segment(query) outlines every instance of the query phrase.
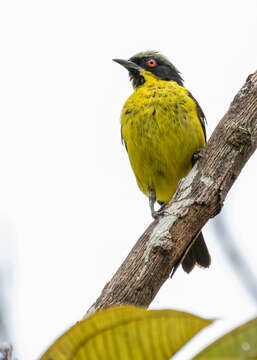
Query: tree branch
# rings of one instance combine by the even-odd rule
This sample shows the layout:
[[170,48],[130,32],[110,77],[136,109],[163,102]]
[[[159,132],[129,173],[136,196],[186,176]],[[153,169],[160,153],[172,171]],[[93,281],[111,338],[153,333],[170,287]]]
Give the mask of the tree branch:
[[257,71],[249,76],[245,84],[235,97],[229,109],[214,131],[207,145],[202,151],[203,156],[195,165],[187,177],[181,180],[177,190],[170,203],[166,206],[164,215],[154,221],[139,239],[125,260],[111,280],[104,288],[100,296],[95,303],[88,311],[87,315],[100,309],[116,304],[132,304],[140,306],[148,306],[154,298],[158,291],[180,259],[184,252],[208,220],[219,213],[228,192],[245,164],[256,148],[257,142]]

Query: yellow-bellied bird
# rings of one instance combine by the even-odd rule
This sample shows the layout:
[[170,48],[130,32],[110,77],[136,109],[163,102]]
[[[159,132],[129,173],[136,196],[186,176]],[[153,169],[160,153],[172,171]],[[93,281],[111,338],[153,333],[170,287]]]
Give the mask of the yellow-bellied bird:
[[[192,167],[193,155],[201,148],[205,146],[206,137],[205,126],[205,117],[198,103],[187,89],[183,88],[183,80],[178,70],[167,58],[155,51],[147,51],[136,54],[128,60],[115,59],[113,60],[125,67],[129,72],[134,91],[124,104],[121,117],[121,132],[138,185],[141,191],[148,196],[152,215],[155,218],[161,214],[161,210],[155,211],[154,206],[156,201],[161,205],[168,203],[174,194],[180,179],[188,174]],[[209,267],[211,259],[201,232],[197,239],[182,262],[182,267],[186,272],[190,272],[195,264],[205,267]]]

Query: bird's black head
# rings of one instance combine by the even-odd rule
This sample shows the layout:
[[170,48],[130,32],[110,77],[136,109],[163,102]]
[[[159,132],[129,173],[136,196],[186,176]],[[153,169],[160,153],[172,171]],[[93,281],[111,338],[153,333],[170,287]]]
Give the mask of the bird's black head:
[[183,87],[183,80],[180,73],[172,63],[165,57],[159,53],[155,51],[147,51],[136,54],[128,60],[113,59],[117,62],[125,67],[128,71],[134,87],[137,87],[143,84],[145,81],[143,74],[144,70],[152,73],[158,78],[162,80],[170,81],[174,81]]

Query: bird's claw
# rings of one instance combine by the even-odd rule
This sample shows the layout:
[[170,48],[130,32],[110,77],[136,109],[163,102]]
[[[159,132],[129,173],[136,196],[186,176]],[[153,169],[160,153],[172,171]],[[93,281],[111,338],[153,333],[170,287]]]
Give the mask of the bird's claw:
[[152,216],[155,220],[156,219],[159,217],[164,215],[164,206],[167,204],[164,204],[157,210],[152,211]]
[[201,149],[197,150],[192,156],[192,165],[193,165],[199,160],[204,157],[204,156],[201,151]]

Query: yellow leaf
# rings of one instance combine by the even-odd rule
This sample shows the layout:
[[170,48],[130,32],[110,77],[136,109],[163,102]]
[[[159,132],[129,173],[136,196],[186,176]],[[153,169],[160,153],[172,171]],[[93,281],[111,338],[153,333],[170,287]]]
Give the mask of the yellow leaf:
[[169,310],[148,310],[131,306],[120,306],[102,310],[79,322],[62,335],[47,351],[41,358],[41,360],[133,360],[164,360],[169,359],[176,352],[191,338],[202,329],[211,323],[213,320],[207,320],[184,312]]
[[255,318],[228,333],[222,337],[217,340],[197,355],[194,359],[199,359],[203,360],[207,359],[216,360],[252,360],[257,359],[257,318]]

